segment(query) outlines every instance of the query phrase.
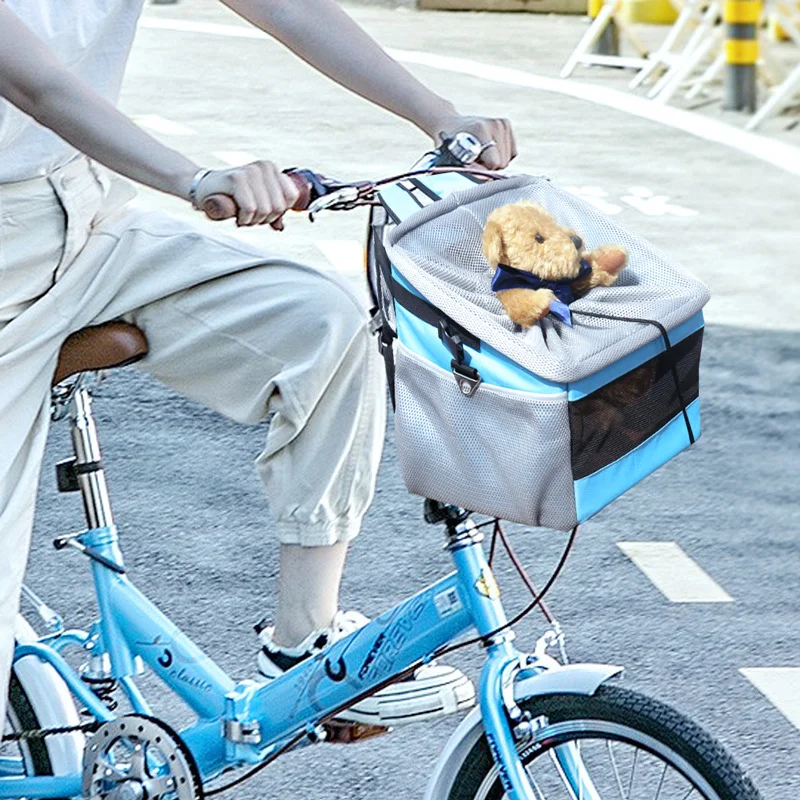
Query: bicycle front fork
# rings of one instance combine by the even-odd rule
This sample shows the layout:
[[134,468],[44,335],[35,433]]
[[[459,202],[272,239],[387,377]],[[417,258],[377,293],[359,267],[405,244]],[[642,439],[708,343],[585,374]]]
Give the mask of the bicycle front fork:
[[[514,633],[508,626],[506,615],[500,599],[500,590],[485,556],[481,543],[483,536],[469,517],[465,514],[459,518],[448,519],[448,549],[451,553],[468,600],[474,624],[486,647],[487,659],[481,675],[479,692],[483,729],[508,800],[538,800],[519,754],[521,748],[534,741],[537,723],[528,712],[520,708],[515,697],[515,686],[522,671],[539,672],[559,665],[541,652],[530,656],[519,652],[513,645]],[[587,800],[600,800],[575,744],[554,747],[553,755],[559,766],[565,787],[572,797]]]
[[481,675],[479,694],[484,731],[502,783],[509,800],[536,800],[517,750],[520,741],[530,736],[532,722],[518,706],[514,698],[515,679],[520,670],[527,666],[526,657],[520,654],[512,644],[514,633],[507,625],[507,619],[500,597],[500,591],[481,545],[483,536],[468,515],[459,519],[448,520],[448,549],[451,553],[467,597],[477,632],[484,640],[488,658]]

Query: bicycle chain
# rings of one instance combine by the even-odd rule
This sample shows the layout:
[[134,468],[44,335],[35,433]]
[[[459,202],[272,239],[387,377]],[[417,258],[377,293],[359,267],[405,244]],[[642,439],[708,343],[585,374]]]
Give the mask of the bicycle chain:
[[0,741],[4,742],[9,741],[15,741],[38,740],[46,738],[47,736],[77,732],[90,733],[96,732],[101,723],[94,721],[76,725],[42,729],[35,729],[12,733],[3,735]]

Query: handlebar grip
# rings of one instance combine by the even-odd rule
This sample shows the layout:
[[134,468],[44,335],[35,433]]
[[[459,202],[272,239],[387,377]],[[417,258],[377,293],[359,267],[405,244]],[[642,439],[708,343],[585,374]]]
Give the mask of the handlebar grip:
[[[202,209],[210,219],[218,221],[236,217],[238,213],[238,209],[234,200],[229,195],[221,194],[210,195],[203,201]],[[312,187],[311,183],[297,172],[291,171],[285,173],[296,185],[299,195],[291,210],[300,211],[306,210],[310,204]]]
[[203,202],[202,209],[207,216],[212,220],[219,221],[237,216],[238,209],[234,200],[227,195],[221,194],[216,194],[208,196]]

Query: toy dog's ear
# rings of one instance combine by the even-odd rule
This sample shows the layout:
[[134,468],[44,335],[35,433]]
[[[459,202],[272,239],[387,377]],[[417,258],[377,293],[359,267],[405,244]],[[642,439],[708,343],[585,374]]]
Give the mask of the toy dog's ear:
[[490,217],[485,226],[482,239],[484,256],[491,266],[495,267],[504,260],[504,247],[502,227],[498,222]]

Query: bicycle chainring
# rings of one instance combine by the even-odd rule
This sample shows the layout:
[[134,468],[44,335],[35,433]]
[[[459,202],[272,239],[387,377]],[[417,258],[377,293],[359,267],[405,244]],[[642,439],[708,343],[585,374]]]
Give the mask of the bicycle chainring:
[[143,715],[126,715],[101,725],[87,742],[84,754],[83,777],[83,797],[87,800],[199,800],[203,797],[202,784],[193,756],[177,734],[167,725],[159,720]]

